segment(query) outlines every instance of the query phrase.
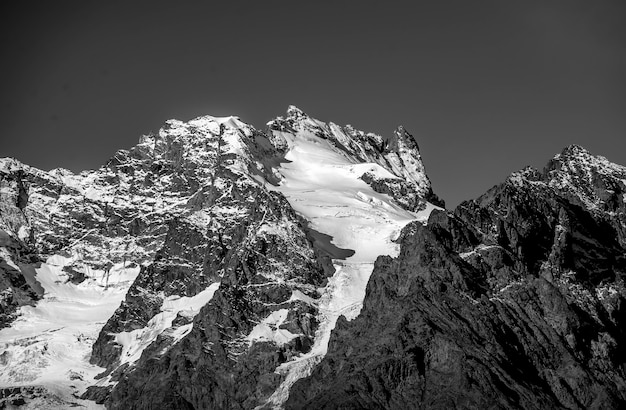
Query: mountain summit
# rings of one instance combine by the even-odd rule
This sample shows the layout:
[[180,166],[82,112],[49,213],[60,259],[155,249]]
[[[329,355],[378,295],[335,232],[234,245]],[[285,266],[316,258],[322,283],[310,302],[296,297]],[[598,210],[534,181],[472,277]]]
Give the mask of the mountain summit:
[[0,346],[0,403],[35,408],[106,407],[111,409],[300,408],[620,408],[626,405],[626,346],[625,169],[574,145],[553,158],[543,171],[525,168],[481,196],[447,212],[432,190],[415,137],[402,127],[385,137],[318,120],[291,105],[285,116],[274,118],[262,132],[236,117],[202,116],[187,122],[169,119],[157,133],[143,136],[134,148],[118,151],[101,169],[74,174],[61,168],[46,173],[9,158],[0,160]]

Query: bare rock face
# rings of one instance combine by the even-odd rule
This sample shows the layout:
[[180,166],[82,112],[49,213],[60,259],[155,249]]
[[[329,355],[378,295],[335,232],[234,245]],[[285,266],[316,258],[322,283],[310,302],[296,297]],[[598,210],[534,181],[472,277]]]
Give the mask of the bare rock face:
[[[370,280],[362,314],[352,321],[340,320],[332,335],[327,356],[307,379],[302,379],[292,389],[286,408],[443,408],[531,408],[617,409],[626,406],[626,356],[623,352],[626,322],[624,277],[626,270],[621,234],[616,227],[623,216],[620,206],[612,205],[612,193],[603,192],[609,181],[621,180],[623,168],[607,164],[604,159],[584,154],[575,169],[585,168],[586,181],[552,162],[544,173],[529,169],[517,173],[476,200],[461,203],[453,215],[434,210],[426,226],[415,223],[406,227],[400,239],[401,251],[397,258],[380,257]],[[599,163],[613,171],[595,175]],[[565,185],[555,182],[557,177],[579,182]],[[568,149],[554,160],[563,162]]]

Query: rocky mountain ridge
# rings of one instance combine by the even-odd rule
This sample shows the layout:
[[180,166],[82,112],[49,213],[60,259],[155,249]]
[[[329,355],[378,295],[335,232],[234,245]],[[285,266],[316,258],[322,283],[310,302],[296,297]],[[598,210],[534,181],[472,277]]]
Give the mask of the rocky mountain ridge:
[[401,126],[387,138],[315,119],[291,105],[286,115],[270,121],[262,132],[234,117],[200,117],[187,122],[169,120],[157,134],[143,136],[134,148],[120,151],[100,169],[76,175],[66,170],[41,171],[10,159],[0,160],[0,325],[2,403],[39,407],[180,408],[619,408],[625,404],[624,307],[626,169],[572,145],[553,158],[543,171],[525,168],[478,198],[447,212],[432,190],[415,138]]

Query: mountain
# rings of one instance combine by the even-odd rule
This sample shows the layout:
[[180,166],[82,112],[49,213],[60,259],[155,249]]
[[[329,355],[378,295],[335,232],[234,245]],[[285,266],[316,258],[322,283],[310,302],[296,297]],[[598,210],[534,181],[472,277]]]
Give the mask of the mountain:
[[134,148],[119,151],[100,169],[76,174],[60,169],[45,172],[5,157],[0,164],[0,404],[31,408],[107,407],[113,409],[173,408],[178,409],[231,408],[620,408],[626,405],[624,280],[626,247],[625,217],[626,169],[573,145],[554,157],[543,171],[523,169],[478,198],[449,211],[433,192],[415,138],[401,126],[386,137],[316,120],[292,105],[284,116],[270,121],[262,132],[234,117],[203,116],[187,122],[170,120],[155,134],[143,136]]
[[[11,159],[2,160],[1,174],[3,249],[3,327],[0,337],[4,344],[0,379],[12,400],[41,405],[44,390],[57,401],[54,406],[90,403],[74,398],[79,395],[114,407],[140,406],[158,402],[171,407],[197,406],[245,407],[284,402],[290,385],[322,358],[329,335],[339,314],[358,315],[369,273],[379,253],[397,254],[397,245],[391,241],[408,221],[425,218],[438,200],[432,192],[414,138],[401,127],[388,138],[316,120],[292,106],[285,117],[270,121],[267,132],[261,132],[233,117],[201,117],[188,122],[169,120],[157,134],[144,136],[134,148],[117,152],[101,169],[74,174],[66,170],[40,171]],[[152,394],[136,394],[137,385]],[[158,368],[159,378],[150,374]]]

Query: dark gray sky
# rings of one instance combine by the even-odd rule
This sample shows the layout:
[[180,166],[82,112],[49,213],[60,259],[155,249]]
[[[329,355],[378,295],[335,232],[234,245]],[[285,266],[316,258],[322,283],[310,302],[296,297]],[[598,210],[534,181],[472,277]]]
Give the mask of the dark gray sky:
[[515,170],[531,165],[541,168],[551,156],[573,142],[623,165],[626,161],[626,6],[624,0],[504,1],[416,1],[403,3],[363,1],[354,2],[236,1],[133,1],[4,1],[1,12],[0,156],[10,156],[43,169],[63,167],[76,171],[97,168],[118,149],[133,146],[141,134],[157,130],[169,117],[187,120],[199,115],[236,115],[259,128],[293,103],[314,117],[387,135],[400,123],[417,136],[434,189],[452,208],[462,200],[477,196]]

